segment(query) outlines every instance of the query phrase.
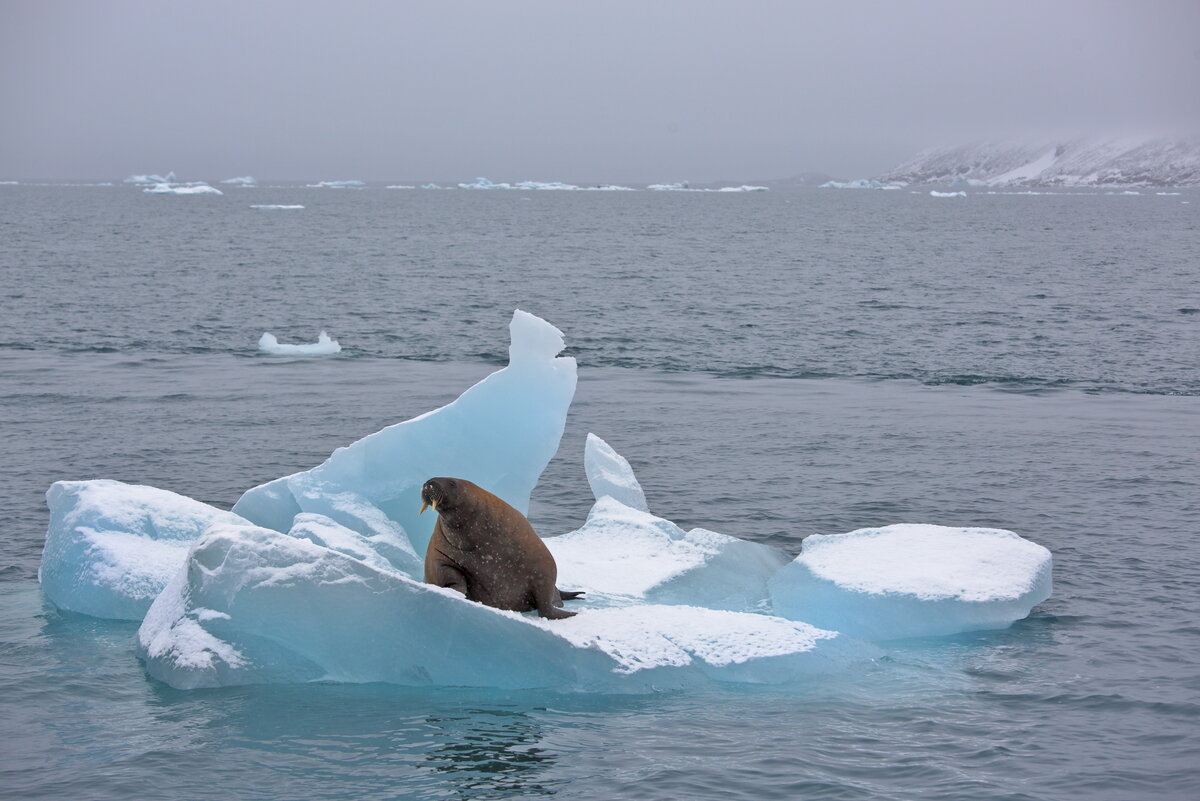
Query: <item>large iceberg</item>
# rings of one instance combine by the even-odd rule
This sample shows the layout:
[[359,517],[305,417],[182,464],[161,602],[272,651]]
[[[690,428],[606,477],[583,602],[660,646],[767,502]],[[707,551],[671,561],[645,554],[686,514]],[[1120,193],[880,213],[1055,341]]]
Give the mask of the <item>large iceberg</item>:
[[561,331],[534,315],[517,310],[510,324],[510,365],[486,377],[447,406],[384,429],[334,452],[325,462],[313,469],[287,476],[246,491],[233,510],[258,525],[284,533],[300,511],[322,514],[367,537],[386,534],[408,539],[417,554],[423,554],[435,523],[432,515],[419,517],[421,485],[431,476],[457,476],[481,485],[525,513],[534,484],[557,450],[576,385],[576,360],[556,355],[565,347]]
[[166,490],[108,480],[55,482],[46,494],[50,517],[39,576],[45,595],[61,608],[103,618],[140,620],[172,575],[178,572],[193,541],[211,524],[246,523],[236,515]]
[[883,640],[955,634],[968,631],[1005,628],[1028,615],[1034,606],[1050,597],[1052,585],[1052,556],[1046,548],[1005,530],[909,524],[902,524],[835,535],[813,535],[804,539],[800,556],[770,579],[770,591],[775,613],[868,640]]
[[635,603],[687,604],[711,608],[741,611],[762,611],[768,608],[767,579],[791,560],[789,556],[776,548],[699,528],[687,532],[672,522],[651,514],[640,486],[627,461],[601,439],[589,433],[585,454],[585,467],[596,501],[583,528],[545,540],[558,565],[560,586],[587,592],[591,604],[620,605]]
[[184,566],[150,608],[138,632],[138,648],[150,674],[180,689],[266,682],[326,681],[521,688],[546,687],[633,691],[694,685],[708,680],[773,683],[842,670],[852,662],[875,656],[870,646],[806,624],[775,617],[684,606],[642,605],[584,610],[569,620],[553,621],[496,609],[467,600],[456,591],[425,584],[401,573],[313,542],[252,525],[213,525],[194,545]]
[[[331,355],[341,352],[340,344],[331,338],[326,331],[321,330],[316,343],[304,343],[300,344],[280,343],[275,335],[265,331],[260,338],[258,344],[259,350],[274,355]],[[294,208],[290,206],[263,206],[255,208]]]
[[866,642],[1006,627],[1051,593],[1051,557],[1047,550],[1008,531],[904,525],[806,539],[796,560],[775,548],[698,528],[688,531],[653,513],[628,461],[594,434],[587,437],[584,468],[596,500],[583,527],[545,541],[558,564],[558,585],[587,594],[570,603],[577,616],[555,621],[490,608],[420,580],[434,515],[419,517],[421,487],[429,476],[452,475],[474,480],[524,512],[536,481],[558,448],[576,385],[575,359],[561,357],[563,334],[544,320],[518,310],[510,322],[510,364],[470,388],[452,403],[338,449],[322,465],[252,488],[229,513],[166,491],[108,481],[58,482],[47,493],[51,517],[40,576],[47,597],[62,608],[110,618],[141,620],[137,648],[151,674],[179,688],[320,680],[406,684],[637,691],[718,681],[776,683],[839,670],[881,652]]

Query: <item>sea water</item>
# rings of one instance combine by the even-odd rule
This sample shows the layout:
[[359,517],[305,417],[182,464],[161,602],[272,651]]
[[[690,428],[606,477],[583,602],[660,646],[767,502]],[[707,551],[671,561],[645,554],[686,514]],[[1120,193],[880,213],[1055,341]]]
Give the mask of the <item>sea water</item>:
[[[1200,499],[1200,204],[1185,196],[990,196],[974,192],[951,203],[905,192],[609,193],[328,190],[294,186],[228,190],[223,196],[153,196],[128,187],[0,186],[0,661],[0,795],[17,798],[392,799],[570,798],[1189,799],[1200,793],[1200,550],[1194,534]],[[863,670],[780,688],[727,687],[638,695],[430,690],[324,684],[178,692],[147,677],[133,652],[136,626],[55,611],[36,584],[50,482],[101,477],[161,486],[227,508],[245,488],[317,463],[339,445],[447,402],[506,359],[506,319],[520,306],[562,328],[581,379],[560,450],[533,494],[529,516],[543,536],[577,529],[592,504],[582,459],[587,432],[596,432],[630,461],[657,515],[797,552],[803,537],[907,521],[1011,529],[1053,551],[1056,594],[1010,630],[894,644]],[[257,352],[262,332],[311,343],[322,328],[343,345],[337,356],[290,358]]]

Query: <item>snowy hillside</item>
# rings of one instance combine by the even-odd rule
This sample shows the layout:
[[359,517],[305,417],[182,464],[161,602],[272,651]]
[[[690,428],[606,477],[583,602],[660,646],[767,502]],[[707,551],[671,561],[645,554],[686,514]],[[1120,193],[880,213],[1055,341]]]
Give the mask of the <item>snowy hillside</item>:
[[878,178],[883,181],[927,184],[1007,186],[1181,186],[1200,185],[1200,138],[1182,139],[1146,138],[1111,138],[1032,142],[982,142],[927,150]]

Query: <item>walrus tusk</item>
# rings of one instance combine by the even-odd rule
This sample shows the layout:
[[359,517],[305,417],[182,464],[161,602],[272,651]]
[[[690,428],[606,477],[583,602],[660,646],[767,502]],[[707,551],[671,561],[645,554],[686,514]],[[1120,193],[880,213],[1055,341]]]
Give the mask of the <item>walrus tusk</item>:
[[429,506],[429,502],[423,501],[418,515],[423,514],[423,513]]

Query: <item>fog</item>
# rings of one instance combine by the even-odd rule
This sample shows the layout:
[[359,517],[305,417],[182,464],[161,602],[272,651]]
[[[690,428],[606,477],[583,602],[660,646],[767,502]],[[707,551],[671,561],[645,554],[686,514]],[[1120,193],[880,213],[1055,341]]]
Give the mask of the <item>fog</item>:
[[851,178],[879,173],[927,146],[983,137],[1200,131],[1200,2],[926,2],[922,3],[622,2],[108,2],[0,0],[0,179],[118,179],[130,173],[175,171],[183,178],[252,174],[261,178],[399,180],[528,179],[582,181],[748,180],[777,178],[813,169]]

